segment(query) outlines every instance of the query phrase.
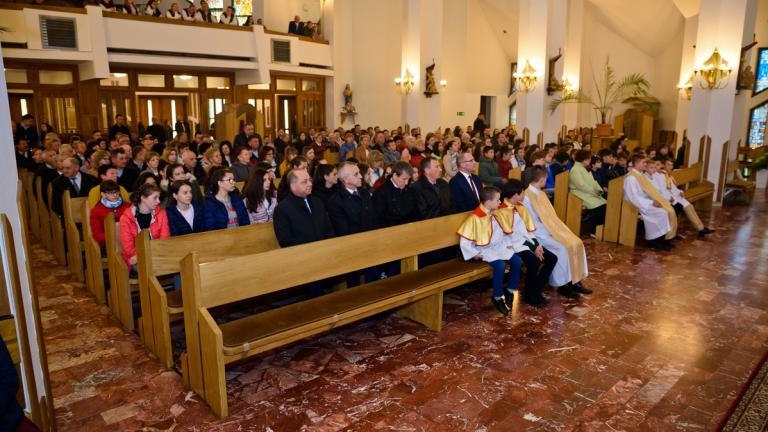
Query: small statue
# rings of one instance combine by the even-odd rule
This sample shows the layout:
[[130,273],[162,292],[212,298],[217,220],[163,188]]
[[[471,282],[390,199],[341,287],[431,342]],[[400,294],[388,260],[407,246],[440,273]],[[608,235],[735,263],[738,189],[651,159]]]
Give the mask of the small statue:
[[428,98],[435,94],[439,94],[436,85],[434,74],[434,69],[436,65],[433,58],[433,63],[426,68],[426,89],[424,93]]
[[345,88],[343,92],[344,100],[345,105],[351,104],[352,98],[353,93],[351,89],[350,84],[346,84]]
[[752,70],[751,65],[747,65],[741,72],[739,89],[749,90],[753,88],[755,81],[755,75]]

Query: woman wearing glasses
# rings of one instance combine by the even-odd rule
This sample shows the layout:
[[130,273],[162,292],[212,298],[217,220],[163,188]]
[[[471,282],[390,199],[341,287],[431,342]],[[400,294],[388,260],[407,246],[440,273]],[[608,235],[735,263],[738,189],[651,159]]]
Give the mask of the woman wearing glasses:
[[248,213],[240,194],[236,189],[234,175],[231,170],[223,167],[217,167],[211,171],[208,185],[209,190],[204,203],[204,231],[232,228],[242,226],[249,225],[250,221]]

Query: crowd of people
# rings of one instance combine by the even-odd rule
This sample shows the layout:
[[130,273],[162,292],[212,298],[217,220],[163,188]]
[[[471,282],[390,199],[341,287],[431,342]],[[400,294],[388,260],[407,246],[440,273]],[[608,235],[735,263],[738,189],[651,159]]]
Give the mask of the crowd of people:
[[[280,246],[285,247],[468,211],[468,219],[459,229],[462,258],[487,261],[494,269],[492,304],[503,314],[508,314],[523,262],[527,269],[522,301],[538,308],[548,304],[541,292],[547,283],[568,299],[592,292],[581,283],[588,274],[586,255],[579,233],[571,233],[555,214],[550,200],[556,174],[570,170],[570,191],[583,200],[587,232],[604,221],[608,181],[623,176],[625,197],[641,212],[649,247],[669,251],[677,239],[677,213],[685,213],[701,236],[713,232],[702,223],[669,174],[675,165],[667,145],[629,152],[623,137],[593,156],[589,134],[579,137],[572,131],[558,143],[526,145],[513,128],[491,129],[482,124],[423,133],[419,128],[394,128],[310,129],[293,136],[280,129],[274,139],[257,134],[252,123],[245,123],[231,141],[216,142],[199,132],[190,137],[184,129],[174,139],[147,134],[135,140],[120,113],[106,136],[98,129],[85,139],[73,135],[66,144],[53,131],[40,136],[33,116],[26,116],[15,129],[16,166],[34,171],[45,189],[50,182],[53,190],[51,208],[60,216],[64,192],[88,198],[94,239],[104,245],[103,221],[112,212],[119,221],[123,257],[129,268],[136,265],[136,237],[141,229],[149,229],[152,239],[271,222]],[[399,261],[348,275],[347,286],[399,274]],[[422,256],[424,264],[458,257],[457,249]],[[522,169],[522,181],[509,179],[508,171],[516,166]],[[505,265],[511,266],[506,288],[502,287]],[[323,294],[322,284],[310,287],[313,295]]]
[[[207,0],[200,0],[199,7],[195,6],[194,2],[190,2],[186,7],[181,7],[175,2],[171,4],[168,10],[164,12],[160,9],[158,0],[148,0],[146,4],[142,6],[138,6],[133,0],[124,0],[123,5],[118,5],[112,0],[98,0],[98,4],[103,10],[111,12],[121,12],[132,15],[144,15],[191,22],[198,22],[217,23],[236,26],[240,25],[235,10],[232,6],[228,6],[220,12],[213,12],[209,7]],[[252,17],[248,17],[243,24],[245,26],[253,25]],[[258,25],[262,25],[262,20],[259,17],[254,24]]]
[[293,21],[289,22],[288,33],[308,37],[314,39],[322,39],[322,35],[320,31],[319,21],[316,23],[309,20],[305,21],[301,21],[301,17],[298,15],[296,15]]

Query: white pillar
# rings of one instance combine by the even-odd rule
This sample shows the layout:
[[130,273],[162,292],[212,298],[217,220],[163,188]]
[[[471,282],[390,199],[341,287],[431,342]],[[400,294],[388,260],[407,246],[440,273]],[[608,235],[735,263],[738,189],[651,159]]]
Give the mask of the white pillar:
[[734,71],[729,78],[726,87],[717,90],[703,89],[694,84],[689,120],[688,135],[692,143],[691,161],[698,155],[699,141],[702,136],[708,135],[712,140],[709,158],[708,169],[704,174],[706,178],[714,183],[716,192],[713,199],[718,202],[720,198],[718,193],[725,179],[721,177],[722,150],[725,143],[730,137],[735,99],[734,97],[739,59],[744,32],[744,18],[748,11],[754,10],[755,0],[702,0],[696,39],[695,65],[700,66],[707,60],[716,48]]
[[402,35],[401,70],[401,76],[404,77],[409,73],[412,77],[414,84],[410,93],[403,96],[402,104],[403,122],[409,124],[411,127],[420,126],[422,121],[420,106],[420,98],[424,96],[420,94],[420,88],[422,84],[421,73],[421,19],[423,0],[408,0],[403,10],[406,27]]
[[[566,32],[568,29],[568,2],[565,0],[550,0],[549,16],[547,36],[546,63],[549,68],[549,58],[556,56],[559,50],[562,54],[566,44]],[[561,96],[563,92],[557,91],[545,97],[544,114],[544,143],[553,142],[557,142],[558,133],[564,122],[563,114],[563,110],[559,109],[550,115],[549,106],[550,101]],[[558,80],[562,80],[564,68],[565,54],[556,63],[553,71],[547,70],[542,83],[545,88],[548,86],[547,80],[550,74]]]
[[[581,54],[583,41],[584,13],[584,0],[570,0],[568,3],[567,20],[567,36],[565,42],[563,66],[563,77],[567,79],[572,87],[576,89],[580,87]],[[568,128],[574,128],[580,126],[578,116],[578,104],[566,104],[557,109],[562,113],[562,123],[568,126]]]
[[544,130],[544,123],[546,92],[547,43],[546,38],[548,27],[550,0],[520,0],[518,51],[517,71],[522,71],[528,61],[537,72],[538,76],[535,87],[529,92],[524,92],[518,84],[517,105],[517,115],[518,131],[521,132],[525,128],[529,129],[531,142],[535,142],[538,134]]
[[[679,79],[678,84],[683,86],[687,82],[694,70],[694,56],[699,17],[697,14],[686,18],[684,26],[683,46]],[[683,141],[683,137],[688,127],[691,103],[688,99],[684,99],[678,102],[675,127],[678,137],[678,145],[682,145]],[[680,99],[685,97],[681,94],[679,94]],[[691,139],[689,133],[687,138]]]

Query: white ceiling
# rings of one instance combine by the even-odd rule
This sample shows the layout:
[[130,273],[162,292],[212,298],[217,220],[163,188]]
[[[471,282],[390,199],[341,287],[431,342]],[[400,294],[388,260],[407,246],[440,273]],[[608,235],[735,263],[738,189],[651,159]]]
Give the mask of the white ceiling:
[[506,55],[512,61],[517,58],[518,32],[519,0],[477,0],[477,3],[485,18],[492,32],[496,36]]

